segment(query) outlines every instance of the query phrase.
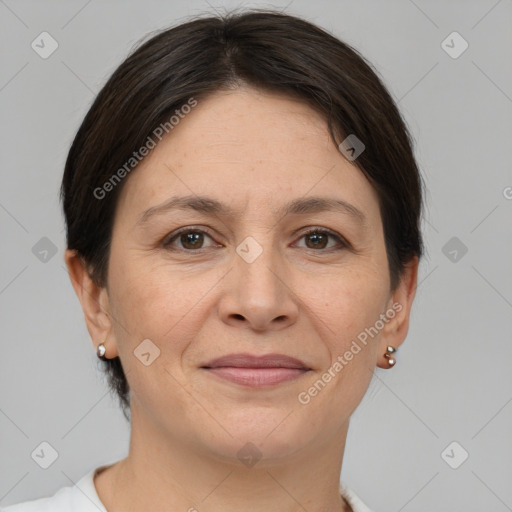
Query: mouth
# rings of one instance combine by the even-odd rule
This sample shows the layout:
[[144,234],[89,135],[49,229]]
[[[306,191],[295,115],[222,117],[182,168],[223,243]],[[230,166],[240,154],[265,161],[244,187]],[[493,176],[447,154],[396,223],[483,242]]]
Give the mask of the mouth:
[[209,373],[214,376],[233,383],[251,387],[260,387],[271,386],[297,379],[312,369],[298,359],[280,354],[271,354],[263,356],[255,356],[248,354],[231,354],[226,356],[213,360],[200,367]]

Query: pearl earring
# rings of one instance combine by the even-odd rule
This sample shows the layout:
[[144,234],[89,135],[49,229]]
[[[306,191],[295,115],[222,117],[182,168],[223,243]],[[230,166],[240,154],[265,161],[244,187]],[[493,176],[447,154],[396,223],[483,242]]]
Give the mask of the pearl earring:
[[97,357],[102,360],[105,361],[109,359],[105,357],[106,349],[105,345],[102,342],[97,348]]
[[396,360],[393,356],[393,355],[396,351],[396,349],[394,347],[390,346],[388,346],[386,350],[386,352],[384,356],[385,357],[388,359],[388,363],[390,367],[392,367],[396,364]]

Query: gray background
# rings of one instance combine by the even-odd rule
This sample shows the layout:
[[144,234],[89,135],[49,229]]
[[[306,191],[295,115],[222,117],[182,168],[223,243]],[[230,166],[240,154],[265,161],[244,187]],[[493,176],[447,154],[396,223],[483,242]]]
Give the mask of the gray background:
[[[213,7],[277,6],[321,25],[360,50],[378,70],[401,108],[416,141],[416,154],[428,188],[428,204],[423,224],[427,253],[420,267],[420,280],[408,338],[399,353],[397,366],[391,371],[377,370],[369,391],[352,420],[341,478],[375,511],[512,511],[512,321],[512,229],[512,174],[509,155],[512,143],[512,0],[452,1],[399,0],[391,1],[299,0],[273,3],[216,1]],[[62,486],[71,485],[93,467],[123,458],[128,451],[129,428],[106,386],[63,262],[64,238],[58,191],[65,158],[76,129],[101,86],[141,36],[184,20],[188,15],[212,11],[206,1],[31,1],[0,0],[1,73],[0,84],[1,193],[0,198],[1,248],[0,295],[2,346],[0,381],[0,505],[50,495]],[[30,46],[42,31],[48,31],[60,46],[48,59],[42,59]],[[45,440],[58,452],[58,459],[47,469],[40,468],[30,455]],[[440,43],[455,30],[470,44],[459,58],[449,56]],[[41,253],[43,236],[55,245],[56,255]],[[445,457],[440,455],[453,440],[460,444]],[[462,448],[470,455],[456,470],[448,466],[461,463]]]

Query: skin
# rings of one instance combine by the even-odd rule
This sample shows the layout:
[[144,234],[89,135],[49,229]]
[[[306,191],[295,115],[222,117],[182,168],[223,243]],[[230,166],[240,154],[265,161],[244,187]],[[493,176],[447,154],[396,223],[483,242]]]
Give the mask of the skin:
[[[196,510],[207,512],[242,510],[292,512],[349,511],[350,507],[339,495],[339,478],[350,417],[365,394],[375,367],[390,368],[384,355],[388,344],[398,348],[406,337],[417,282],[418,258],[411,260],[396,291],[391,292],[386,251],[377,195],[363,173],[343,156],[329,138],[326,122],[310,107],[294,99],[249,88],[216,93],[201,101],[126,179],[116,211],[106,288],[95,286],[74,251],[67,251],[65,258],[94,346],[105,343],[108,358],[120,356],[130,386],[132,419],[129,456],[106,469],[95,478],[98,495],[109,511]],[[311,370],[297,379],[267,388],[251,388],[224,381],[201,368],[208,360],[235,352],[258,354],[281,353],[303,360]],[[307,405],[298,402],[298,395],[312,386],[349,348],[359,333],[372,326],[396,302],[403,307],[342,369]],[[214,198],[236,211],[234,216],[179,210],[153,216],[142,227],[136,223],[144,211],[171,198],[190,194]],[[359,209],[366,218],[364,227],[348,214],[332,211],[282,216],[275,211],[289,200],[314,196],[342,199]],[[147,367],[132,353],[144,339],[150,339],[160,350],[160,355]],[[250,264],[235,249],[250,235],[264,251]],[[190,226],[208,233],[194,245],[182,237],[165,246],[177,229]],[[236,453],[250,441],[262,456],[252,468],[242,463]],[[303,234],[307,227],[328,228],[348,241],[348,246],[339,245],[335,238],[317,238]]]

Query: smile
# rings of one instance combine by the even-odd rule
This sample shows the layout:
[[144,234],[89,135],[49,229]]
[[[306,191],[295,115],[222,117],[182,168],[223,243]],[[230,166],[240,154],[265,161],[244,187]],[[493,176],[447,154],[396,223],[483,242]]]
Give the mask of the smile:
[[308,371],[304,369],[276,368],[250,368],[228,367],[216,368],[205,369],[210,373],[225,380],[238,384],[253,387],[259,387],[275,385],[298,378]]
[[271,386],[297,379],[310,370],[303,362],[295,358],[279,354],[271,354],[263,356],[256,356],[248,354],[232,354],[214,360],[201,367],[212,375],[227,381],[241,385],[252,387],[260,387]]

